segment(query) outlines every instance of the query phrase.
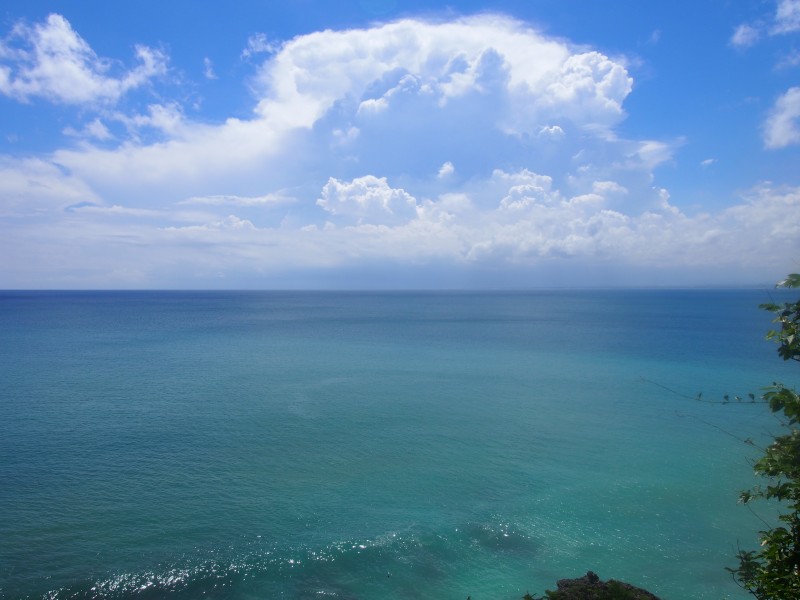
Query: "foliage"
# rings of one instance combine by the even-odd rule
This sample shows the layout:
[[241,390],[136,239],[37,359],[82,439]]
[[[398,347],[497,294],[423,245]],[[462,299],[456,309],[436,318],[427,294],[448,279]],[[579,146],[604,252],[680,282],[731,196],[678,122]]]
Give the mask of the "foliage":
[[[756,499],[773,500],[779,507],[780,512],[776,526],[760,532],[761,549],[756,551],[739,551],[739,567],[730,570],[737,582],[759,600],[797,600],[800,596],[800,429],[798,425],[800,418],[800,397],[794,390],[778,383],[768,387],[762,397],[774,414],[779,414],[784,433],[777,435],[754,465],[754,473],[766,479],[767,484],[741,493],[740,500],[746,504]],[[767,337],[779,344],[778,353],[783,359],[800,361],[800,300],[792,303],[761,305],[765,309],[775,314],[774,322],[781,326],[769,332]],[[800,274],[793,274],[777,285],[790,288],[800,288]]]
[[[778,354],[785,360],[795,360],[800,361],[800,317],[800,299],[796,302],[779,305],[773,303],[761,305],[763,309],[773,312],[776,316],[773,322],[781,324],[780,330],[772,330],[767,334],[767,338],[776,341],[779,345]],[[800,274],[791,274],[784,280],[778,283],[776,286],[790,288],[800,288]]]

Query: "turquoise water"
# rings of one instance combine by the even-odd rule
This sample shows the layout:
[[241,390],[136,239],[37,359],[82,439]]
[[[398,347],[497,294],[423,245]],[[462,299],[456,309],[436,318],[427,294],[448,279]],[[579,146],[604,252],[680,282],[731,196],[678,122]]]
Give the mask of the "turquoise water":
[[739,490],[753,483],[744,437],[764,438],[776,422],[758,406],[719,406],[692,399],[755,391],[776,379],[792,383],[795,374],[763,339],[770,317],[756,306],[777,297],[769,290],[630,290],[506,293],[72,292],[0,292],[0,595],[5,598],[330,598],[353,599],[401,598],[508,599],[554,587],[556,580],[593,571],[643,586],[666,599],[745,597],[725,573],[739,545],[750,547],[762,522],[736,501]]

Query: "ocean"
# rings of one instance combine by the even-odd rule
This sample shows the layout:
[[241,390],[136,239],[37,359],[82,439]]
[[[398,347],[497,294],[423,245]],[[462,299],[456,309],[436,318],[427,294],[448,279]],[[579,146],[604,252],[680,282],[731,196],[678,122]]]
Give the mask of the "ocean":
[[724,568],[735,564],[736,547],[753,548],[768,508],[738,505],[738,492],[754,484],[750,461],[758,454],[744,439],[763,442],[779,425],[762,405],[715,403],[727,394],[746,397],[774,381],[797,382],[796,373],[764,338],[771,317],[757,306],[785,296],[771,289],[745,290],[560,290],[517,292],[0,292],[0,597],[63,599],[436,599],[509,600],[555,588],[556,580],[592,572],[640,585],[667,600],[745,598]]

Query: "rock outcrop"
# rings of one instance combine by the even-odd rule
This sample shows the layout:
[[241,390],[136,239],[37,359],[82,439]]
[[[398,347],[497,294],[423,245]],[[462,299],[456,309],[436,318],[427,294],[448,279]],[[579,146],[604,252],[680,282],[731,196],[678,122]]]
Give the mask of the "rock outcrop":
[[584,576],[574,579],[564,579],[557,581],[557,591],[547,591],[545,597],[549,600],[660,600],[657,596],[645,590],[624,582],[617,581],[612,579],[604,582],[594,573],[590,571]]

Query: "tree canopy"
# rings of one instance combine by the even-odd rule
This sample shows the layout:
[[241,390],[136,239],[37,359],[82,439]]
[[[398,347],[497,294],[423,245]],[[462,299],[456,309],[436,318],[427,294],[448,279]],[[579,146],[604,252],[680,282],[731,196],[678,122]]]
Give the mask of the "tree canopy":
[[[746,504],[759,499],[773,501],[779,506],[778,522],[775,526],[760,532],[760,550],[741,550],[738,554],[739,566],[730,570],[737,582],[759,600],[797,600],[800,596],[800,426],[800,397],[795,390],[780,383],[774,383],[765,390],[762,399],[780,419],[782,432],[774,438],[754,465],[754,472],[766,482],[741,493],[740,500]],[[781,304],[766,304],[761,306],[775,315],[774,322],[780,326],[768,332],[767,337],[778,344],[778,353],[781,358],[800,362],[800,300]],[[792,274],[777,286],[789,288],[800,288],[800,274]]]

